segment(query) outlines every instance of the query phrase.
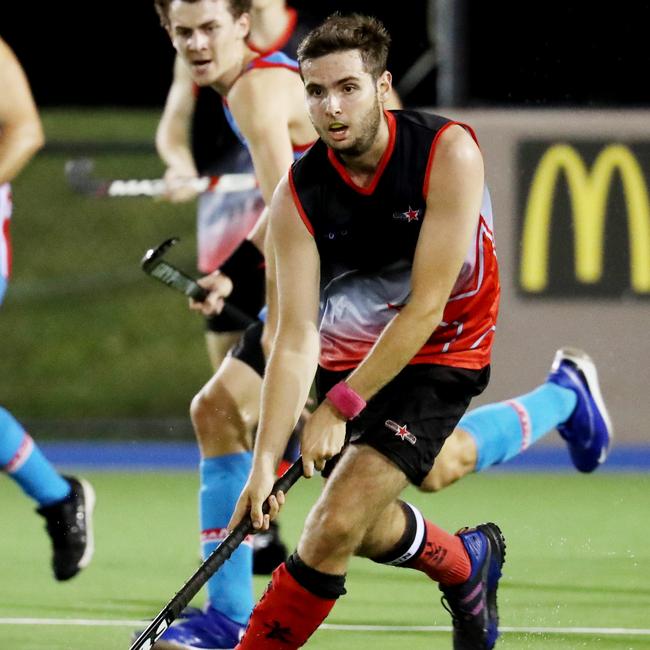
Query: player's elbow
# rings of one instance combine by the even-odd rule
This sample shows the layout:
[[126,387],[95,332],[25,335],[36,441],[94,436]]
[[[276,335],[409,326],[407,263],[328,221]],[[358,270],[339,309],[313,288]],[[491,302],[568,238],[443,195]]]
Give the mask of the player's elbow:
[[30,123],[21,130],[20,137],[22,143],[25,150],[26,155],[31,158],[33,156],[41,149],[42,149],[45,143],[45,135],[40,121],[37,120]]
[[314,323],[310,321],[304,321],[296,319],[287,319],[280,318],[278,325],[277,332],[273,343],[273,347],[289,351],[293,354],[306,359],[317,357],[319,349],[319,337],[318,330]]
[[159,156],[164,160],[167,153],[170,147],[170,139],[168,129],[163,126],[162,122],[161,122],[156,132],[155,139],[155,144],[156,150]]
[[442,320],[445,305],[447,301],[437,300],[418,300],[416,299],[409,302],[404,310],[415,322],[428,329],[435,329]]

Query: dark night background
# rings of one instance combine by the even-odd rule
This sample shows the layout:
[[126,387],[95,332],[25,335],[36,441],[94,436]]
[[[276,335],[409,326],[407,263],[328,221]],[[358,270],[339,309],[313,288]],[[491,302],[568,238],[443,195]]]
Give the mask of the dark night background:
[[[585,2],[491,2],[467,0],[468,34],[467,64],[469,105],[546,107],[574,105],[585,107],[650,106],[648,35],[650,24],[650,2],[589,3]],[[72,1],[65,3],[8,3],[4,6],[0,33],[16,51],[28,74],[39,106],[80,105],[162,106],[170,79],[172,51],[149,0],[118,0],[106,3]],[[383,20],[393,35],[393,51],[390,66],[397,80],[427,47],[425,1],[408,0],[398,3],[356,0],[295,0],[289,4],[321,18],[337,9],[373,13]],[[412,105],[436,105],[435,76],[433,72],[405,100]]]

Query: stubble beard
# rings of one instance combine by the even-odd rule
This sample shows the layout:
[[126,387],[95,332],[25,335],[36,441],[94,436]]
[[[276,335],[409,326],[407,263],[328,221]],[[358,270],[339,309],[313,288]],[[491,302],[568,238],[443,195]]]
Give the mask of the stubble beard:
[[338,142],[328,145],[335,150],[337,154],[349,157],[357,157],[362,155],[368,151],[372,146],[378,133],[381,121],[382,113],[378,99],[376,96],[373,105],[364,116],[360,123],[360,135],[352,142],[346,146],[337,146]]

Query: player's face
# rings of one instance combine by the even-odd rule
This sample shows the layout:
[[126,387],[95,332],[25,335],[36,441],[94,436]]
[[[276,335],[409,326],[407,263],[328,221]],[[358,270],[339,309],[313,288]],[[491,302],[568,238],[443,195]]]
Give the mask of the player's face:
[[382,106],[380,100],[389,87],[390,79],[387,72],[376,82],[365,69],[358,49],[334,53],[305,61],[302,68],[308,110],[313,124],[319,135],[328,146],[342,154],[357,156],[367,152],[375,141],[382,118]]
[[185,2],[181,0],[171,0],[168,13],[170,37],[176,50],[190,68],[193,80],[199,85],[210,85],[231,71],[232,67],[241,65],[241,54],[245,37],[248,31],[248,17],[246,13],[237,19],[232,17],[227,0],[201,0],[197,2]]

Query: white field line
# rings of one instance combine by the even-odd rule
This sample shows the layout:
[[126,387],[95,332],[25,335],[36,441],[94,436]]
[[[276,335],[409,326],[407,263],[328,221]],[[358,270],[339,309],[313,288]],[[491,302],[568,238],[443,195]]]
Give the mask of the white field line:
[[[499,631],[506,633],[559,635],[585,635],[634,636],[650,636],[650,629],[615,627],[520,627],[502,626]],[[73,619],[39,618],[0,618],[0,625],[29,625],[56,626],[126,627],[132,628],[145,627],[152,621],[146,620]],[[321,630],[352,632],[419,632],[423,633],[442,632],[451,632],[451,626],[354,625],[342,624],[322,624]]]

